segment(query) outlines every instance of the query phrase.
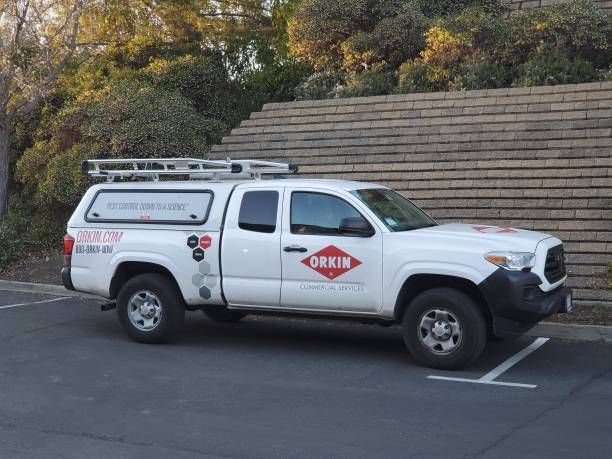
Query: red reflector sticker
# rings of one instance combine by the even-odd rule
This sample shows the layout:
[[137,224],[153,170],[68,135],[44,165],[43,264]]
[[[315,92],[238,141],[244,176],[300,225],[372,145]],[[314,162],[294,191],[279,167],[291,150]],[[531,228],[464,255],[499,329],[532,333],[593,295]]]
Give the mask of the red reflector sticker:
[[300,261],[305,265],[331,280],[340,276],[363,263],[337,247],[331,245]]
[[474,226],[473,229],[479,232],[484,233],[513,233],[517,232],[515,229],[507,227],[484,226],[483,226]]

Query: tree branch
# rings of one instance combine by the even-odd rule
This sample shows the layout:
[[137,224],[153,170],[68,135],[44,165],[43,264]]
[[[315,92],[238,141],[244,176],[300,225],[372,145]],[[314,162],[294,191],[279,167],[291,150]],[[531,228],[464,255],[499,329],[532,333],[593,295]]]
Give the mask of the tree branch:
[[[25,95],[11,108],[7,114],[7,119],[10,121],[19,115],[28,114],[36,108],[51,86],[56,80],[63,69],[72,57],[77,47],[77,41],[82,0],[75,0],[74,4],[71,10],[67,15],[66,21],[59,28],[65,30],[68,24],[72,21],[72,28],[67,38],[68,42],[66,46],[66,50],[62,58],[55,64],[51,66],[52,55],[47,47],[42,50],[42,52],[48,51],[44,59],[46,64],[51,65],[46,76],[40,81],[34,84],[30,93]],[[55,33],[54,37],[58,36]]]
[[[20,16],[17,8],[17,23],[15,29],[15,31],[12,42],[13,42],[12,51],[14,51],[18,48],[19,38],[26,22],[30,1],[26,1],[22,14]],[[18,8],[18,6],[15,7]]]

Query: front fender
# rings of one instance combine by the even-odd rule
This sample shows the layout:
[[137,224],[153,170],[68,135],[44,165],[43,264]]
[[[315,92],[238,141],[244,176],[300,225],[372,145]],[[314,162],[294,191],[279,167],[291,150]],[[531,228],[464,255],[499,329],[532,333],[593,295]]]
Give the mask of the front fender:
[[495,270],[494,265],[488,266],[479,266],[480,269],[466,264],[448,261],[444,262],[418,261],[413,261],[402,264],[390,277],[390,281],[384,286],[383,309],[385,316],[393,317],[397,299],[404,284],[410,277],[419,274],[442,275],[450,276],[464,279],[478,285]]

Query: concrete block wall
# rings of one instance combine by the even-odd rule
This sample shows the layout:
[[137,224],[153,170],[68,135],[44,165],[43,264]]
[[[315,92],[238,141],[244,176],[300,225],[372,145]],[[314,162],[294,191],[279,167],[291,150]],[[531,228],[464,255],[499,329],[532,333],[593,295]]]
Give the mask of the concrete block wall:
[[[512,10],[521,10],[546,6],[552,5],[553,4],[566,3],[571,0],[510,0],[509,5]],[[612,0],[595,0],[595,3],[603,10],[612,15]]]
[[259,158],[298,163],[302,175],[379,182],[400,191],[442,222],[474,222],[524,228],[552,233],[565,241],[572,286],[578,299],[612,305],[612,290],[608,289],[608,264],[612,260],[612,82],[573,85],[397,95],[266,104],[261,111],[254,113],[212,150],[211,157]]

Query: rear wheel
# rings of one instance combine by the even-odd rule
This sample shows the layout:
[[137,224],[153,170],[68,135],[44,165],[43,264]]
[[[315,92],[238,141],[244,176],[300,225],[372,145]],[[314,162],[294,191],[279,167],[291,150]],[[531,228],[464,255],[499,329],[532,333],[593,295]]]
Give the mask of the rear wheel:
[[228,323],[234,323],[239,321],[247,315],[247,314],[241,311],[236,310],[232,310],[222,306],[217,307],[213,306],[210,306],[202,310],[204,313],[210,320],[217,322]]
[[172,341],[178,337],[182,328],[185,311],[180,292],[173,281],[166,276],[155,273],[137,275],[127,281],[120,290],[117,300],[117,310],[120,322],[129,337],[135,341],[146,343],[159,343]]
[[478,306],[473,299],[461,291],[450,288],[435,288],[419,294],[409,305],[404,315],[402,325],[402,334],[406,345],[413,356],[419,363],[434,368],[452,370],[465,368],[475,361],[481,354],[485,346],[487,339],[486,323]]

